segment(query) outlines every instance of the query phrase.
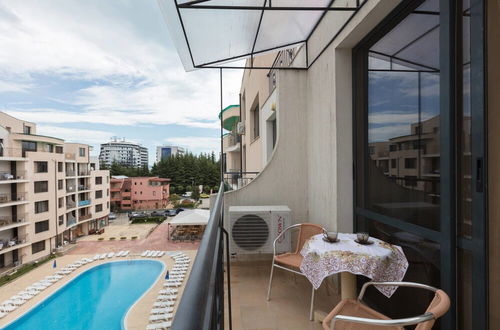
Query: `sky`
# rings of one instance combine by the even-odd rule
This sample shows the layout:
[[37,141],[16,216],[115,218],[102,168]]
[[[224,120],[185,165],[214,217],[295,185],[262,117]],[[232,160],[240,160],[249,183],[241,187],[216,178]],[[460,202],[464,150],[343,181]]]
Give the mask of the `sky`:
[[[93,146],[93,155],[99,155],[99,145],[115,137],[142,144],[149,149],[149,163],[154,163],[156,145],[171,144],[182,146],[195,153],[217,151],[220,144],[218,115],[220,108],[219,71],[206,69],[188,73],[184,71],[170,37],[156,0],[0,0],[0,110],[20,119],[35,122],[38,128],[38,134],[58,137],[70,142],[86,143]],[[224,70],[223,105],[237,104],[243,70]]]

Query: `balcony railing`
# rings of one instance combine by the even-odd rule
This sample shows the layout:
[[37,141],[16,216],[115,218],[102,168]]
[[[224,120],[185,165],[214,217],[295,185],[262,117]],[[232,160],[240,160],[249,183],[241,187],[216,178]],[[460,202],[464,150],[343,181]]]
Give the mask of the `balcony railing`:
[[[209,220],[188,280],[174,319],[171,330],[219,329],[224,329],[224,267],[223,263],[224,247],[224,232],[222,224],[223,200],[223,183],[221,183],[214,207],[212,209]],[[231,293],[229,283],[230,272],[229,263],[229,254],[226,254],[226,261],[228,281],[229,323],[229,327],[231,330]],[[226,239],[226,248],[228,248],[228,242]]]
[[24,193],[6,193],[0,194],[0,204],[4,203],[8,203],[18,201],[25,201],[26,199],[26,193],[22,192]]
[[86,169],[82,169],[78,170],[78,175],[81,176],[85,176],[90,175],[90,170]]
[[76,202],[74,201],[68,201],[67,199],[66,203],[66,207],[68,208],[72,208],[76,207]]
[[76,186],[66,186],[66,190],[68,193],[75,192],[76,190]]
[[80,215],[79,217],[79,221],[82,221],[87,220],[92,218],[92,214],[88,213],[90,214]]
[[22,244],[27,243],[28,239],[27,240],[27,235],[21,235],[23,236],[14,237],[1,240],[0,241],[0,250],[8,249],[9,248]]
[[78,188],[79,191],[90,190],[90,187],[85,185],[79,185]]
[[66,176],[75,176],[75,171],[73,170],[66,170]]
[[224,181],[226,185],[226,188],[230,190],[235,190],[241,188],[251,182],[259,173],[260,172],[245,172],[233,171],[229,171],[224,173]]
[[25,179],[25,177],[26,171],[22,170],[20,171],[16,171],[15,173],[11,172],[0,172],[0,181],[9,180],[21,180]]
[[86,206],[91,204],[91,200],[89,199],[85,200],[82,200],[78,202],[78,206]]
[[27,222],[27,213],[23,213],[25,214],[12,215],[6,216],[0,216],[0,228],[4,226],[8,226],[10,225],[23,223]]
[[22,150],[21,148],[1,148],[0,146],[0,157],[25,157],[25,155]]
[[67,227],[71,226],[77,223],[76,217],[67,217],[66,224]]

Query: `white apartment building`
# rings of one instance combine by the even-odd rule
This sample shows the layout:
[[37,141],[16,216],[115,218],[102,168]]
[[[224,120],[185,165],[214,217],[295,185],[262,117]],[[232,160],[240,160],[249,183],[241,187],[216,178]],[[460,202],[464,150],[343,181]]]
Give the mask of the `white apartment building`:
[[139,167],[148,166],[148,149],[138,144],[121,140],[121,141],[115,139],[107,143],[101,144],[101,148],[99,158],[100,163],[110,167],[113,162],[116,162],[122,165],[132,167]]
[[107,225],[109,210],[109,170],[99,170],[98,164],[91,165],[89,154],[90,149],[88,145],[76,143],[66,143],[61,139],[48,136],[36,135],[36,124],[14,118],[0,111],[0,273],[26,262],[30,262],[48,256],[54,249],[66,245],[77,237],[94,232]]
[[185,153],[185,149],[183,147],[167,145],[165,146],[157,146],[156,149],[156,162],[160,162],[160,161],[168,158],[171,156],[175,156],[178,154],[183,154]]

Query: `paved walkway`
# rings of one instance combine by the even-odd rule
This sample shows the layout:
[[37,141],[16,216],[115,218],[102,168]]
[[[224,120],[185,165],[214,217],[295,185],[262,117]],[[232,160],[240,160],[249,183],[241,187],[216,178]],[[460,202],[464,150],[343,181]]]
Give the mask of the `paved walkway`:
[[162,250],[166,251],[183,250],[197,250],[199,246],[199,242],[190,243],[181,243],[169,241],[167,240],[168,232],[168,223],[161,223],[147,238],[135,240],[115,241],[78,241],[77,246],[71,250],[68,254],[91,254],[107,252],[117,252],[121,250],[129,250],[133,253],[141,252],[145,250]]

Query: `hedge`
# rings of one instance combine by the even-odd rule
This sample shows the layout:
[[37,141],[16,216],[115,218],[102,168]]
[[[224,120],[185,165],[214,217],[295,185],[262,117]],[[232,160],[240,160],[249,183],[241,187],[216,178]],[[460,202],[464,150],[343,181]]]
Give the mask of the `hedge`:
[[141,223],[159,223],[163,222],[164,218],[165,217],[158,216],[156,217],[142,217],[132,218],[131,221],[132,224]]
[[23,265],[19,268],[18,268],[16,272],[12,274],[0,277],[0,286],[4,285],[23,275],[32,270],[53,259],[56,257],[53,253],[47,257],[37,262],[27,264]]

